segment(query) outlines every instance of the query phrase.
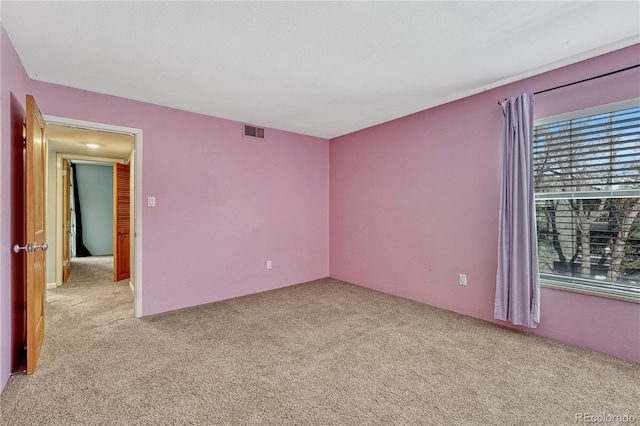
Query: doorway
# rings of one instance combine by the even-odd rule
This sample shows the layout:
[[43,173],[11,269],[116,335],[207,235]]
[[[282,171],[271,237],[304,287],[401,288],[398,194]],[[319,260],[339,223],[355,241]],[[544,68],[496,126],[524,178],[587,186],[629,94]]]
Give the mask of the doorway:
[[[129,247],[131,255],[131,272],[129,284],[134,295],[134,317],[142,317],[142,262],[141,203],[142,141],[142,130],[137,129],[51,116],[44,116],[48,128],[67,131],[66,136],[51,132],[47,136],[50,143],[49,160],[49,174],[50,184],[48,190],[50,211],[56,212],[49,217],[47,222],[51,231],[49,239],[54,241],[50,265],[55,271],[54,278],[48,280],[48,287],[53,288],[62,285],[64,264],[63,253],[64,234],[67,230],[67,223],[63,213],[63,164],[71,160],[89,165],[93,162],[129,164],[131,169],[130,201],[131,209],[130,217],[131,229],[131,239]],[[95,143],[100,147],[93,150],[87,156],[87,145],[92,144],[92,137],[98,134],[108,139]],[[128,147],[122,145],[127,138],[131,141]]]
[[[126,286],[133,288],[129,280],[129,263],[130,244],[128,238],[131,219],[129,196],[131,190],[128,177],[123,185],[117,185],[114,171],[121,168],[129,170],[129,164],[123,164],[126,160],[115,162],[79,160],[68,158],[68,154],[56,154],[62,157],[62,186],[63,200],[62,205],[57,206],[58,212],[62,218],[62,283],[78,282],[79,276],[90,276],[92,264],[97,272],[109,268],[112,281],[123,281]],[[117,244],[120,233],[116,234],[116,224],[121,224],[127,232],[125,244]],[[119,216],[116,208],[121,205],[116,203],[123,191],[127,197],[122,202],[124,212]],[[75,132],[83,140],[90,140],[96,133]],[[133,138],[129,141],[125,141],[125,147],[130,146],[133,150]],[[60,278],[58,275],[52,287],[59,287]],[[110,280],[102,274],[97,274],[103,280]],[[59,274],[59,260],[56,266]],[[52,137],[57,136],[54,130]],[[121,258],[122,262],[115,262]],[[56,271],[51,271],[54,276]]]

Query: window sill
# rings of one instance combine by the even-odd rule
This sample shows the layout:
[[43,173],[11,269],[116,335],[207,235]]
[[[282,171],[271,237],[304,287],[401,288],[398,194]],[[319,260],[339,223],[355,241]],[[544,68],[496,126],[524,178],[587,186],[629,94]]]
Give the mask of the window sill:
[[540,282],[541,287],[546,288],[577,293],[624,301],[640,304],[640,295],[626,294],[591,287],[587,285],[583,285],[576,283],[569,283],[557,282],[542,278],[541,277]]

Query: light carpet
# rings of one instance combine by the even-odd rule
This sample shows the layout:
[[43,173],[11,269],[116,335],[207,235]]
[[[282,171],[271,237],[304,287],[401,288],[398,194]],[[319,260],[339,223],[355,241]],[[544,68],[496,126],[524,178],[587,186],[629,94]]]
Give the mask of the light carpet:
[[[576,424],[577,414],[634,416],[640,424],[640,365],[536,336],[507,329],[479,320],[331,279],[326,279],[140,319],[133,318],[133,298],[126,282],[113,283],[110,274],[84,271],[80,279],[48,292],[45,342],[35,375],[13,375],[0,398],[2,425],[467,425]],[[190,291],[178,281],[175,286]]]

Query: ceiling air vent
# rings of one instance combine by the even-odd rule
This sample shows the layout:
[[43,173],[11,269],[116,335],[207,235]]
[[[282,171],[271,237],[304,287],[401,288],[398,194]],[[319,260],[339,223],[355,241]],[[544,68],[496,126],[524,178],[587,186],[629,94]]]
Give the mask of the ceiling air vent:
[[247,136],[257,138],[264,139],[264,128],[254,127],[256,126],[245,125],[244,128],[244,135]]

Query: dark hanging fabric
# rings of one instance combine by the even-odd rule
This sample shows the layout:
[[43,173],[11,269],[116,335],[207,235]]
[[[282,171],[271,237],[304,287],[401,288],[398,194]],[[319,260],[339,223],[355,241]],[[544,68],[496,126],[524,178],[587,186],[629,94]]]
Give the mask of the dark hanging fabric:
[[92,255],[83,242],[83,232],[80,202],[77,181],[76,164],[70,163],[71,171],[72,169],[73,193],[74,201],[75,205],[76,227],[76,257],[88,257]]

